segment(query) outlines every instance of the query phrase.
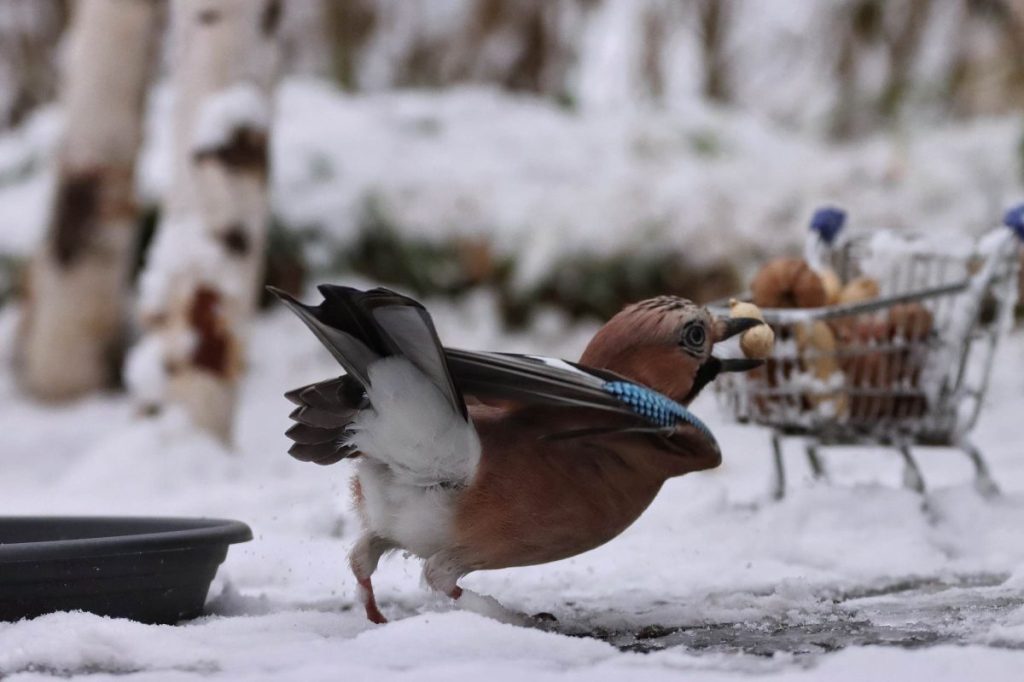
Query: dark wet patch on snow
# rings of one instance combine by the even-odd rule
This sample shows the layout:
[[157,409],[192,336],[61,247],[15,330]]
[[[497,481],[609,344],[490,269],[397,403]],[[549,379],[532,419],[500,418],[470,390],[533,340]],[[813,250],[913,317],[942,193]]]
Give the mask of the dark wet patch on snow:
[[[1024,604],[1024,592],[1000,587],[1008,576],[995,574],[975,574],[950,578],[906,578],[883,584],[838,590],[833,594],[822,594],[820,610],[795,612],[791,615],[772,615],[740,622],[697,623],[684,625],[646,624],[634,630],[585,632],[569,627],[564,629],[565,634],[594,637],[608,642],[621,650],[641,653],[677,648],[699,653],[744,654],[757,656],[822,654],[854,646],[880,645],[912,649],[944,644],[984,643],[978,637]],[[1023,648],[1020,643],[997,643],[993,646]]]

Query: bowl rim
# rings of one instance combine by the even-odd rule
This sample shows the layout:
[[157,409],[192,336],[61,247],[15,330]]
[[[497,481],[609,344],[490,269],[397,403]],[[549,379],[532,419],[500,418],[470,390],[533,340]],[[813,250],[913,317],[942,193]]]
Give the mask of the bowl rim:
[[220,546],[250,541],[254,537],[249,526],[237,520],[201,517],[95,516],[0,516],[0,532],[7,526],[18,524],[34,526],[60,524],[85,526],[91,524],[109,525],[112,533],[127,526],[130,532],[81,538],[10,543],[0,543],[0,565],[36,561],[55,561],[76,558],[113,556]]

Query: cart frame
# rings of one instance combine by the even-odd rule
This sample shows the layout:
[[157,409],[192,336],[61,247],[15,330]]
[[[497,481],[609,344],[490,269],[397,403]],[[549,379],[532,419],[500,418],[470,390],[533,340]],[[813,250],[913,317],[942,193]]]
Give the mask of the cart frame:
[[[872,445],[896,449],[904,461],[904,486],[923,493],[926,486],[911,449],[924,446],[952,447],[961,450],[972,462],[976,489],[988,498],[999,493],[982,453],[969,437],[981,412],[999,340],[1011,329],[1020,273],[1019,237],[1024,231],[1008,222],[1012,230],[997,229],[960,255],[936,250],[923,241],[899,240],[902,249],[881,280],[883,296],[864,302],[807,309],[763,309],[762,314],[780,341],[763,371],[723,376],[714,383],[719,400],[736,421],[770,427],[774,468],[773,497],[780,500],[786,493],[786,475],[783,449],[785,438],[803,438],[808,465],[815,478],[828,479],[819,451],[826,446]],[[869,235],[829,251],[830,264],[845,281],[859,274],[879,255]],[[824,325],[840,339],[832,348],[799,343],[815,325]],[[927,333],[900,326],[910,314],[930,320]],[[717,301],[708,307],[717,315],[729,315],[729,301]],[[735,298],[749,300],[749,293]]]

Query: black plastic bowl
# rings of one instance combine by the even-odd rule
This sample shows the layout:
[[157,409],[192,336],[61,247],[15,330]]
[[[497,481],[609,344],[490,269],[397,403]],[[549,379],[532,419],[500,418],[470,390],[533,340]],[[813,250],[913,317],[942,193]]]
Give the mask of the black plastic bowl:
[[127,618],[148,623],[173,623],[201,615],[211,581],[226,556],[229,544],[252,540],[250,527],[238,521],[209,519],[104,517],[0,517],[0,621],[12,621],[58,611],[81,610],[107,616]]

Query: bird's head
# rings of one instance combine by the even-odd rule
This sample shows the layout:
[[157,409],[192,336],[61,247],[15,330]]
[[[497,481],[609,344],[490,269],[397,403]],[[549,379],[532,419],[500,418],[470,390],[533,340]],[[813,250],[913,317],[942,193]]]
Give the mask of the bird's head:
[[717,358],[711,353],[715,344],[762,323],[757,320],[742,318],[716,318],[705,308],[683,298],[672,296],[661,296],[629,305],[608,321],[590,341],[580,360],[581,364],[609,370],[654,389],[680,403],[687,404],[711,381],[721,372],[750,370],[763,363],[758,360]]

